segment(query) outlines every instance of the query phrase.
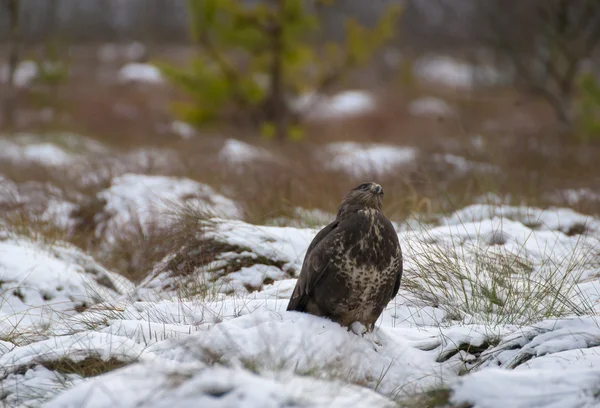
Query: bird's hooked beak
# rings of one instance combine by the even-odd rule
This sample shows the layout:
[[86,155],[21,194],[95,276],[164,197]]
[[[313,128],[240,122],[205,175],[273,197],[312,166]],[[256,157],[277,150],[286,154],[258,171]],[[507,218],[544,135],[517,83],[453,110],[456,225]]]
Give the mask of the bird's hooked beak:
[[377,194],[375,195],[380,195],[382,196],[384,194],[383,189],[379,184],[373,184],[373,186],[371,188],[372,193]]

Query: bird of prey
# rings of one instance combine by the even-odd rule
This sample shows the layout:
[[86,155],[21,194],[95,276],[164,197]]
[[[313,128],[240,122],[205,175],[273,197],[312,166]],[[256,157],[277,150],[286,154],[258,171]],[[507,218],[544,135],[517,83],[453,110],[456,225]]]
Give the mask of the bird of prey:
[[349,328],[356,323],[362,324],[368,331],[372,331],[377,320],[390,300],[395,297],[399,289],[403,268],[402,253],[397,234],[392,224],[382,211],[383,189],[380,185],[370,182],[361,184],[348,192],[339,206],[336,219],[317,234],[308,248],[299,277],[286,310],[303,312],[327,318]]

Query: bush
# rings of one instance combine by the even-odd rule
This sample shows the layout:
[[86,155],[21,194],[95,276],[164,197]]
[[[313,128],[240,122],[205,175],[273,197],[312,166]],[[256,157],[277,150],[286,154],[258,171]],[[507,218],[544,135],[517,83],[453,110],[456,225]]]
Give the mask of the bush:
[[394,26],[400,10],[392,5],[373,28],[366,28],[350,17],[346,21],[344,44],[327,43],[316,47],[314,39],[318,38],[320,26],[318,18],[318,8],[330,6],[334,1],[280,0],[273,2],[262,0],[251,6],[235,0],[188,0],[190,33],[193,41],[200,51],[185,70],[162,63],[161,70],[167,78],[191,97],[191,103],[180,103],[175,107],[182,119],[195,125],[202,125],[220,119],[226,119],[229,123],[258,130],[266,137],[298,138],[302,135],[299,126],[302,113],[292,109],[290,102],[296,97],[308,92],[325,92],[342,79],[349,70],[366,63],[380,46],[394,34]]

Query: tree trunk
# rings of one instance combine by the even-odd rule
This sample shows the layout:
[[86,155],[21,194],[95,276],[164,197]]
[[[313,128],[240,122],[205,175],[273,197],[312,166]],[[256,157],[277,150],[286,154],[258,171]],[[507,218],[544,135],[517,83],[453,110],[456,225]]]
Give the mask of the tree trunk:
[[5,0],[9,22],[8,47],[8,75],[6,96],[4,102],[4,116],[5,124],[11,129],[14,124],[14,117],[16,106],[17,89],[15,82],[15,75],[19,61],[19,26],[18,22],[19,16],[19,0]]
[[284,4],[285,0],[277,0],[274,25],[271,27],[272,45],[272,59],[270,77],[270,94],[267,100],[267,111],[266,113],[267,119],[273,123],[275,127],[275,138],[281,141],[285,140],[287,136],[287,129],[286,122],[287,110],[284,97],[283,70],[283,33],[285,21],[284,10]]

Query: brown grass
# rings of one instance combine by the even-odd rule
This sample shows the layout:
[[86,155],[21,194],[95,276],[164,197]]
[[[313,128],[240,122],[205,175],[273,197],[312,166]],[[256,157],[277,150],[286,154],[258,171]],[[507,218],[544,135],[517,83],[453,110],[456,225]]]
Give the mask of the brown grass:
[[[19,108],[22,113],[36,113],[45,105],[55,110],[55,118],[51,123],[32,119],[19,124],[16,130],[38,132],[65,130],[82,134],[100,141],[111,150],[106,156],[94,155],[84,167],[67,170],[14,161],[0,160],[0,174],[20,185],[34,181],[54,188],[36,196],[37,204],[16,202],[0,216],[19,231],[31,228],[54,237],[63,236],[35,220],[44,199],[54,195],[79,205],[73,216],[78,223],[67,239],[92,253],[99,242],[94,230],[97,217],[102,216],[103,204],[95,195],[110,184],[111,172],[107,172],[107,161],[124,152],[146,147],[169,149],[174,157],[166,170],[149,165],[132,171],[187,177],[210,185],[238,202],[244,208],[246,221],[261,224],[277,217],[292,217],[296,208],[317,208],[333,213],[346,191],[365,179],[375,179],[385,187],[385,212],[394,220],[401,221],[412,214],[450,211],[472,203],[479,197],[490,192],[506,198],[513,203],[525,203],[544,207],[567,203],[549,199],[548,194],[566,188],[600,190],[600,143],[583,145],[558,135],[549,107],[511,89],[495,89],[478,92],[461,92],[413,83],[403,85],[391,84],[376,89],[382,100],[379,110],[358,118],[307,124],[305,141],[284,143],[267,142],[247,132],[226,127],[200,130],[194,139],[185,141],[165,128],[174,118],[169,106],[182,95],[168,86],[107,84],[78,74],[50,97],[40,98],[44,91],[36,87],[19,92]],[[368,176],[356,178],[326,168],[313,153],[332,141],[378,142],[417,147],[422,153],[415,165],[380,177]],[[172,247],[164,244],[167,239],[178,240],[157,228],[142,229],[135,223],[125,228],[112,255],[102,261],[131,277],[140,278]],[[233,137],[270,150],[279,162],[256,163],[236,170],[219,161],[217,156],[224,140]],[[420,96],[437,96],[452,104],[458,111],[457,118],[424,118],[411,116],[407,109],[409,102]],[[434,154],[452,154],[479,163],[497,166],[497,173],[476,171],[458,172],[452,166],[441,164]],[[600,214],[600,201],[584,200],[569,206],[586,213]],[[94,76],[93,63],[86,59],[77,71]],[[471,138],[483,134],[486,143],[480,150],[472,147]],[[80,174],[97,174],[95,181],[82,184]]]

